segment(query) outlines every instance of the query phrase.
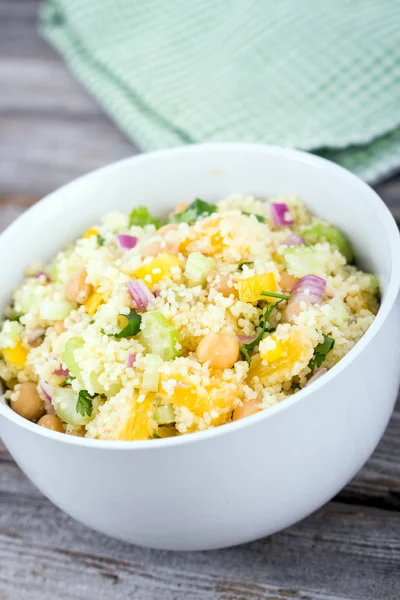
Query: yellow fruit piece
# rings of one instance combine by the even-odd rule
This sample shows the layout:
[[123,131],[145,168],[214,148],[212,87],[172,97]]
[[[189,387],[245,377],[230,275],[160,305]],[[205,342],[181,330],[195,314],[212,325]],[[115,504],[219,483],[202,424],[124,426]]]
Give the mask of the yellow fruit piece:
[[89,238],[93,236],[97,236],[99,235],[99,231],[98,230],[93,228],[89,228],[86,232],[82,237],[85,238]]
[[116,439],[123,440],[144,440],[149,438],[152,434],[154,427],[152,424],[152,418],[154,410],[155,398],[155,394],[148,394],[142,402],[138,402],[138,396],[133,397],[128,418],[124,427],[119,431]]
[[91,316],[93,316],[104,299],[103,295],[99,292],[95,291],[90,295],[88,299],[85,303],[84,305],[87,313]]
[[3,355],[7,362],[19,367],[25,367],[26,361],[28,355],[28,351],[19,341],[14,348],[6,348],[2,349]]
[[237,283],[238,288],[239,298],[242,302],[247,302],[256,303],[260,300],[264,300],[270,303],[276,303],[276,298],[264,296],[260,295],[262,291],[277,292],[277,284],[275,275],[272,271],[268,273],[259,275],[248,278],[239,280]]
[[[301,371],[306,366],[313,355],[313,347],[312,342],[303,335],[299,328],[293,325],[285,337],[281,339],[274,334],[260,343],[260,353],[252,359],[249,371],[248,378],[249,383],[257,376],[263,385],[270,385],[290,379]],[[271,344],[272,341],[275,345]]]
[[211,385],[202,388],[197,386],[189,380],[185,379],[181,376],[173,377],[178,383],[171,393],[167,394],[166,390],[171,389],[168,384],[169,378],[162,374],[160,385],[160,394],[170,403],[179,407],[185,407],[198,417],[203,417],[205,412],[211,417],[210,426],[215,426],[224,423],[231,414],[234,408],[233,402],[238,396],[240,392],[236,387],[234,389],[220,378],[214,377]]
[[135,271],[134,276],[143,280],[146,284],[153,285],[163,279],[171,276],[172,268],[181,266],[182,262],[178,256],[168,253],[162,253],[146,264]]

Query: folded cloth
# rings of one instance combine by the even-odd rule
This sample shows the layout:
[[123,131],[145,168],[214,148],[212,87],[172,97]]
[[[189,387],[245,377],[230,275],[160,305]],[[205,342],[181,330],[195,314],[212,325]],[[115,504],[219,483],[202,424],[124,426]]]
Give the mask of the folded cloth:
[[48,0],[42,6],[40,24],[42,35],[62,54],[72,70],[124,132],[145,151],[200,141],[237,141],[264,142],[303,149],[329,157],[372,183],[400,168],[400,2],[395,0],[186,0]]

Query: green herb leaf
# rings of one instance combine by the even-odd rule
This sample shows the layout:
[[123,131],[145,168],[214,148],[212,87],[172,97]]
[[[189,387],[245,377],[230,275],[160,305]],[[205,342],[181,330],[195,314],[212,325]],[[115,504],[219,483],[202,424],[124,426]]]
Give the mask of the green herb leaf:
[[158,230],[162,223],[160,219],[154,218],[151,215],[149,211],[146,207],[142,206],[137,206],[139,207],[133,209],[130,215],[129,226],[137,226],[144,227],[145,225],[154,224]]
[[210,204],[198,198],[193,202],[182,212],[174,215],[171,220],[172,223],[191,223],[195,222],[198,218],[202,216],[206,216],[211,214],[217,212],[217,206],[213,204]]
[[118,339],[133,337],[139,333],[142,319],[141,315],[137,313],[134,309],[131,309],[128,315],[120,315],[128,319],[127,325],[118,333],[112,334],[108,334],[113,336]]
[[322,365],[328,353],[333,349],[335,342],[336,341],[332,338],[323,334],[324,341],[316,346],[314,350],[314,356],[310,361],[308,365],[312,372],[312,374],[316,366],[318,369]]
[[291,299],[291,295],[279,293],[278,292],[262,291],[261,294],[263,296],[278,298],[282,299],[283,300],[289,300]]
[[105,238],[99,234],[98,236],[97,234],[97,242],[99,246],[103,246],[105,242]]
[[266,332],[272,331],[272,329],[267,329],[268,320],[272,312],[284,299],[280,299],[280,300],[266,309],[260,321],[260,325],[261,329],[256,338],[252,342],[247,344],[243,344],[240,348],[240,352],[245,360],[250,364],[250,357],[249,352],[253,350],[255,346],[259,344],[263,337]]
[[154,433],[153,436],[154,439],[162,439],[161,436],[160,436],[156,433]]
[[87,390],[80,390],[79,393],[77,402],[76,407],[76,411],[82,416],[88,415],[90,417],[92,413],[93,407],[92,399],[97,395],[90,395]]
[[251,266],[249,265],[253,266],[254,264],[254,262],[243,262],[238,265],[238,269],[239,271],[243,271],[243,267],[246,265],[247,266]]
[[291,387],[292,391],[293,390],[301,389],[301,386],[294,380],[292,380]]
[[264,217],[261,215],[254,213],[250,212],[242,211],[242,215],[243,214],[247,216],[253,216],[260,222],[265,223],[266,221],[265,217]]
[[15,316],[9,318],[8,320],[17,322],[21,322],[20,321],[21,316],[24,316],[22,315],[15,315]]

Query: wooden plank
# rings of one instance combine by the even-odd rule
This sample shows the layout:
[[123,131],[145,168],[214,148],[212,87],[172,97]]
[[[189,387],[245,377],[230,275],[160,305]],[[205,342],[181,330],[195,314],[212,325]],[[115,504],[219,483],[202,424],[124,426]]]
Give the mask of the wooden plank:
[[76,523],[48,502],[28,481],[13,463],[3,464],[0,473],[0,593],[2,598],[25,598],[34,599],[94,598],[139,598],[156,600],[221,598],[225,600],[258,599],[264,598],[280,600],[284,598],[326,600],[352,599],[373,600],[398,600],[400,545],[400,515],[388,517],[388,512],[360,507],[344,507],[333,502],[302,522],[274,536],[235,548],[211,552],[173,553],[143,549],[107,538]]

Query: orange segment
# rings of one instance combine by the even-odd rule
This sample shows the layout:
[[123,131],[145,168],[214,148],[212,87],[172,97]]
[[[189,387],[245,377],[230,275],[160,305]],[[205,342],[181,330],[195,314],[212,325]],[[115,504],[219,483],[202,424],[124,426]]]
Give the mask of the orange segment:
[[87,300],[84,305],[87,313],[91,316],[93,316],[104,299],[103,295],[99,292],[96,291],[91,294]]
[[202,417],[207,412],[211,417],[210,425],[215,426],[224,423],[231,414],[233,410],[233,403],[240,393],[236,386],[233,390],[230,385],[225,382],[221,379],[214,377],[211,385],[204,387],[197,387],[189,380],[185,380],[181,377],[177,376],[174,380],[178,382],[177,386],[173,388],[172,394],[166,392],[172,390],[168,384],[169,379],[161,377],[160,392],[165,398],[169,402],[178,407],[185,407],[198,417]]
[[274,334],[263,340],[260,344],[260,353],[252,359],[247,380],[250,382],[257,376],[263,385],[270,385],[287,380],[296,375],[306,366],[313,355],[313,346],[311,341],[303,336],[300,330],[294,326],[290,330],[287,335],[281,338]]
[[14,348],[6,348],[2,349],[2,353],[7,362],[16,366],[21,367],[25,367],[26,361],[28,355],[28,351],[19,341]]
[[85,238],[89,238],[93,236],[97,236],[99,235],[99,231],[98,230],[93,228],[89,228],[82,237]]
[[154,410],[155,400],[155,394],[149,394],[142,402],[138,402],[138,396],[135,396],[132,401],[128,418],[124,427],[120,430],[116,439],[123,440],[141,440],[148,439],[152,434],[154,427],[152,424],[152,418]]
[[148,263],[137,269],[134,273],[135,277],[143,280],[151,286],[163,279],[171,276],[173,267],[181,267],[182,263],[180,258],[173,254],[167,253],[162,253]]
[[242,302],[248,302],[255,303],[261,300],[271,303],[275,303],[277,298],[268,297],[260,295],[262,291],[268,291],[277,292],[277,284],[275,275],[272,271],[268,273],[259,275],[248,278],[239,280],[237,283],[239,298]]

